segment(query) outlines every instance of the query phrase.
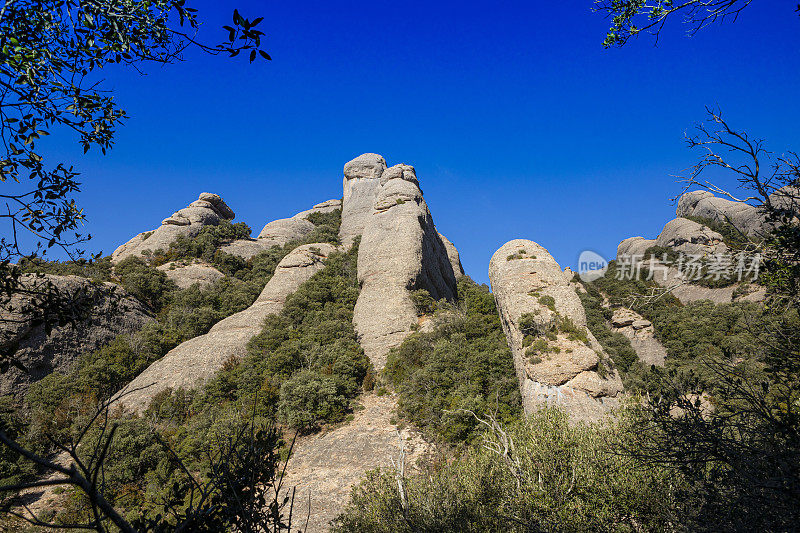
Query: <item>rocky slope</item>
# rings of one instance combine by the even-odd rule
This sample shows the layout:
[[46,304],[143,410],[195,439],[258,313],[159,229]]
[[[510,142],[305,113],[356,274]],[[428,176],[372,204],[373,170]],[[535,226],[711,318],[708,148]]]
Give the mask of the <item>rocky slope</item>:
[[620,377],[596,340],[586,327],[585,313],[579,297],[552,256],[542,247],[532,241],[518,239],[506,243],[492,257],[489,267],[489,276],[504,330],[513,354],[525,411],[529,413],[543,405],[555,405],[564,407],[574,419],[592,421],[598,419],[618,404],[623,389]]
[[[67,371],[76,359],[101,347],[120,334],[137,331],[153,318],[147,308],[117,285],[112,283],[97,284],[88,279],[74,276],[37,275],[29,274],[22,277],[22,290],[9,297],[3,297],[0,306],[0,349],[12,353],[28,372],[13,367],[0,375],[0,395],[11,394],[23,398],[30,384],[55,371]],[[31,312],[32,306],[44,311],[37,314]],[[54,326],[48,333],[48,324]],[[69,319],[62,322],[59,317]]]
[[165,389],[194,388],[221,368],[224,362],[232,357],[243,355],[249,340],[261,331],[262,321],[269,315],[280,311],[288,295],[295,291],[300,285],[323,267],[323,262],[336,247],[323,243],[300,246],[285,257],[279,264],[274,274],[252,306],[215,324],[208,333],[189,340],[179,345],[162,358],[154,363],[138,376],[120,393],[121,402],[127,409],[140,412],[144,410],[155,395]]

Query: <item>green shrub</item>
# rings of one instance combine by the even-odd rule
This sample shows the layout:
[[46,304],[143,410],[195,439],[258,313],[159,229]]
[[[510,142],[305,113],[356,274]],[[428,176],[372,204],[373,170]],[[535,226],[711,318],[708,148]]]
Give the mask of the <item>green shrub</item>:
[[323,375],[316,371],[307,370],[299,373],[286,380],[281,387],[278,413],[280,420],[292,427],[302,430],[308,430],[314,428],[320,420],[334,422],[342,419],[350,401],[337,386],[336,380],[330,376]]
[[[338,420],[350,401],[361,389],[371,366],[357,340],[352,321],[353,311],[359,292],[356,274],[357,245],[347,253],[334,253],[327,259],[325,267],[300,286],[297,291],[288,297],[281,312],[266,318],[262,332],[250,341],[247,354],[239,363],[222,370],[208,384],[193,402],[193,410],[201,411],[212,405],[227,402],[244,402],[258,394],[259,412],[265,416],[276,416],[276,401],[283,405],[282,416],[286,421],[292,412],[315,413],[314,408],[300,409],[304,405],[311,405],[309,387],[299,387],[297,380],[285,389],[284,384],[299,372],[306,370],[322,376],[314,383],[333,384],[337,395],[347,400],[342,404],[338,397],[335,405],[344,405],[341,411],[321,409],[317,413],[326,421]],[[292,423],[307,424],[311,416],[303,414],[292,419]],[[330,403],[329,388],[315,388],[325,395],[324,402]],[[293,393],[302,393],[303,397],[293,398]]]
[[579,292],[579,296],[583,305],[586,315],[588,328],[620,371],[624,379],[627,373],[638,360],[638,355],[631,345],[630,340],[621,333],[612,331],[608,323],[611,319],[613,313],[611,309],[602,306],[602,296],[592,284],[586,284],[586,292]]
[[168,293],[177,289],[174,283],[168,279],[165,273],[151,266],[140,257],[128,257],[117,264],[114,269],[115,274],[120,278],[121,284],[126,291],[155,310],[159,310],[165,305]]
[[430,294],[426,289],[419,289],[410,291],[410,297],[415,306],[418,316],[431,315],[436,311],[438,303]]
[[399,496],[397,475],[393,470],[371,472],[353,492],[351,501],[334,523],[334,532],[400,533],[449,531],[494,532],[562,531],[567,532],[602,531],[663,531],[689,520],[695,511],[687,502],[677,499],[675,490],[681,479],[656,466],[634,469],[627,459],[609,452],[620,439],[634,439],[633,430],[622,424],[589,426],[569,423],[567,414],[556,410],[544,409],[504,430],[509,438],[506,442],[497,433],[486,435],[500,450],[509,449],[505,456],[477,443],[459,457],[437,463],[419,475],[406,477],[403,484],[404,500]]
[[539,304],[544,306],[551,310],[551,311],[555,312],[555,300],[552,296],[548,295],[543,295],[538,298]]
[[36,273],[58,275],[74,275],[91,279],[98,281],[110,281],[112,278],[112,265],[109,257],[93,260],[79,259],[75,261],[49,261],[35,257],[23,257],[18,261],[18,266],[23,273]]
[[503,332],[492,294],[486,286],[479,286],[466,276],[458,281],[459,303],[454,307],[442,309],[434,319],[433,332],[413,333],[400,346],[389,353],[383,375],[398,393],[399,414],[432,436],[453,443],[460,443],[476,437],[476,419],[462,410],[471,410],[477,413],[494,412],[503,420],[512,420],[521,413],[521,402],[512,357]]

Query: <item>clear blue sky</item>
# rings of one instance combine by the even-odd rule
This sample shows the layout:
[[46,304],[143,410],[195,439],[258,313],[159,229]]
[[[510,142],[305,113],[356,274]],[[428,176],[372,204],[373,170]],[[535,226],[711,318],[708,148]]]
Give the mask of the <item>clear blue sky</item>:
[[623,49],[604,50],[601,45],[607,24],[601,15],[591,13],[591,0],[552,2],[307,2],[210,2],[195,2],[206,22],[204,36],[217,41],[235,5],[247,16],[265,16],[266,48],[275,60],[253,64],[191,53],[183,64],[148,68],[148,75],[109,69],[107,79],[131,117],[108,156],[82,155],[76,143],[50,142],[53,155],[74,161],[84,184],[80,199],[89,218],[88,229],[95,236],[91,248],[107,253],[138,232],[149,230],[204,191],[219,193],[256,234],[269,220],[286,217],[328,198],[341,197],[342,164],[363,152],[381,152],[390,164],[413,163],[439,230],[458,246],[467,274],[484,283],[492,252],[511,238],[529,238],[548,248],[562,266],[575,265],[580,250],[591,249],[612,257],[620,240],[633,235],[654,236],[675,212],[668,199],[681,191],[673,176],[691,164],[696,156],[683,146],[682,133],[703,117],[705,105],[719,104],[732,123],[768,140],[773,150],[800,149],[800,18],[793,11],[794,1],[759,0],[744,11],[738,23],[712,27],[689,39],[680,24],[672,25],[655,48],[651,39],[642,38]]

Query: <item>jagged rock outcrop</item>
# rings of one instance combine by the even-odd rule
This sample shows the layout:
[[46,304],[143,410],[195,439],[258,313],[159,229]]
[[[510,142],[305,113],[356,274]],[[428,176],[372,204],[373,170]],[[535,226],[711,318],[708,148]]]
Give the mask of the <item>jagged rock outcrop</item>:
[[146,408],[154,395],[165,389],[194,388],[217,372],[225,361],[233,357],[244,355],[248,341],[261,331],[263,321],[268,315],[280,312],[287,297],[315,273],[323,268],[324,260],[337,248],[330,244],[318,243],[300,246],[287,255],[278,265],[274,274],[252,306],[215,324],[208,333],[186,341],[172,350],[161,359],[151,365],[131,382],[122,392],[121,402],[130,410],[140,412]]
[[676,213],[678,217],[698,217],[712,220],[722,223],[730,223],[746,235],[756,237],[763,235],[765,227],[763,213],[760,209],[748,204],[716,197],[711,192],[703,190],[698,190],[684,193],[677,202]]
[[637,313],[627,308],[615,308],[611,321],[612,331],[619,332],[628,338],[640,361],[647,365],[664,366],[667,355],[666,349],[655,337],[653,324]]
[[162,225],[152,231],[141,233],[116,249],[112,255],[112,262],[118,262],[130,256],[140,256],[144,251],[166,250],[179,236],[192,237],[198,234],[204,225],[217,225],[224,220],[230,221],[235,217],[234,213],[219,195],[208,193],[201,193],[198,199],[185,208],[181,209],[162,221]]
[[465,274],[460,260],[460,255],[454,244],[439,232],[438,234],[441,240],[444,245],[456,279],[460,278]]
[[376,196],[381,186],[381,176],[387,167],[385,159],[378,154],[366,153],[344,164],[342,215],[342,220],[339,233],[339,239],[348,248],[355,238],[361,235],[374,209]]
[[687,254],[694,254],[707,255],[726,252],[727,247],[724,243],[722,235],[700,224],[685,218],[676,218],[665,225],[655,242],[655,246],[670,248],[678,252],[683,252]]
[[563,406],[575,420],[597,420],[618,404],[623,388],[619,374],[596,340],[586,327],[586,318],[582,304],[575,290],[549,252],[533,241],[518,239],[506,243],[492,257],[489,267],[489,277],[506,337],[512,350],[525,411],[529,413],[543,405]]
[[169,262],[156,268],[165,272],[167,278],[171,280],[181,289],[187,288],[197,283],[202,287],[210,285],[225,277],[225,274],[208,264],[199,261],[190,263],[178,262]]
[[686,254],[697,254],[705,256],[718,253],[723,253],[728,249],[724,242],[723,236],[707,227],[686,218],[676,218],[666,224],[656,239],[649,240],[639,236],[626,239],[619,244],[617,251],[617,258],[638,256],[642,258],[648,248],[656,246],[670,248],[678,252],[682,252]]
[[[346,178],[345,189],[354,186],[353,179],[370,179],[380,184],[369,216],[357,215],[364,228],[358,255],[358,274],[361,290],[354,312],[354,323],[364,351],[378,371],[383,368],[389,349],[401,343],[417,320],[416,310],[408,291],[425,288],[435,299],[454,299],[456,295],[456,277],[446,248],[434,226],[432,218],[419,187],[414,168],[408,165],[396,165],[379,175],[375,171],[370,178]],[[348,212],[350,198],[360,205],[364,197],[345,193],[344,211]],[[376,169],[372,166],[360,168]]]
[[[146,307],[116,284],[110,283],[97,284],[88,279],[76,276],[34,275],[23,275],[22,281],[23,290],[14,294],[10,298],[3,296],[0,305],[0,349],[13,355],[29,372],[12,367],[0,375],[0,395],[12,394],[19,398],[23,397],[30,384],[55,371],[67,371],[78,357],[98,349],[121,334],[137,332],[153,317]],[[55,324],[48,334],[46,323]],[[59,316],[69,319],[63,322],[59,320]],[[30,312],[36,307],[40,313]]]

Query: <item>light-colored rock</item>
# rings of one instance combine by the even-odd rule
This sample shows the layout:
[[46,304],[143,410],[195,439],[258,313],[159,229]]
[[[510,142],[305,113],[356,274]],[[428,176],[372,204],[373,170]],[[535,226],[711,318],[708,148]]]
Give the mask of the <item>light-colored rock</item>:
[[[10,297],[0,296],[0,350],[14,352],[14,356],[29,372],[12,367],[0,375],[0,395],[12,394],[19,398],[23,398],[30,384],[55,371],[67,372],[77,358],[98,349],[119,335],[137,331],[153,318],[144,305],[113,283],[97,284],[81,276],[25,275],[20,280],[25,292],[17,292]],[[57,319],[59,309],[70,310],[71,321],[59,325]],[[53,322],[54,326],[49,333],[40,319]],[[44,301],[54,305],[43,305]]]
[[342,201],[339,199],[332,199],[315,205],[310,209],[297,213],[293,218],[305,219],[310,215],[314,213],[328,213],[342,208]]
[[456,279],[460,278],[465,274],[460,259],[460,255],[455,245],[440,233],[438,233],[441,240],[444,245]]
[[640,361],[646,365],[664,366],[667,353],[663,345],[656,339],[652,323],[628,308],[620,307],[614,309],[611,321],[612,331],[623,334],[630,342]]
[[709,191],[698,190],[685,193],[678,199],[676,211],[678,217],[698,217],[713,220],[720,223],[729,223],[746,235],[757,238],[763,236],[765,228],[763,211],[757,207],[744,203],[717,197]]
[[694,190],[696,191],[685,192],[678,200],[676,206],[676,217],[685,218],[690,216],[694,216],[694,209],[701,200],[708,198],[714,198],[713,193],[705,190]]
[[360,398],[362,409],[356,410],[354,419],[346,424],[298,440],[288,464],[287,473],[283,483],[287,490],[296,487],[295,506],[295,521],[305,524],[305,517],[309,515],[307,533],[316,533],[328,531],[330,522],[341,512],[349,499],[352,486],[358,483],[366,472],[377,468],[390,469],[400,461],[401,447],[405,454],[406,475],[412,475],[420,472],[415,466],[418,459],[424,456],[430,447],[410,425],[400,429],[392,424],[397,401],[395,395],[378,396],[369,392]]
[[655,245],[655,239],[650,240],[640,236],[636,236],[624,240],[618,245],[617,254],[617,260],[620,260],[624,257],[643,257],[647,249]]
[[274,274],[252,306],[220,321],[213,326],[208,333],[189,340],[176,347],[141,373],[117,396],[125,407],[135,412],[145,411],[154,395],[166,389],[194,388],[215,374],[229,358],[244,355],[248,341],[260,332],[264,320],[268,315],[280,312],[287,297],[324,266],[324,261],[336,248],[331,244],[318,243],[300,246],[289,254],[279,263]]
[[[436,299],[454,300],[456,293],[456,280],[447,250],[434,226],[432,218],[418,185],[404,177],[413,173],[407,165],[400,165],[401,172],[390,169],[395,177],[379,187],[371,214],[364,219],[364,229],[358,255],[358,278],[361,285],[361,291],[354,310],[354,323],[363,349],[377,370],[383,369],[389,349],[400,344],[411,331],[412,324],[417,324],[417,313],[409,295],[410,290],[425,289]],[[345,194],[345,211],[349,204]]]
[[[544,405],[563,406],[573,419],[593,421],[598,419],[618,404],[622,391],[622,383],[610,360],[586,327],[585,312],[576,291],[566,279],[560,267],[547,250],[533,241],[517,239],[506,243],[492,257],[489,267],[489,276],[503,327],[513,354],[525,412],[530,413]],[[577,327],[585,331],[588,344],[559,331],[555,340],[547,341],[550,349],[557,347],[559,351],[544,353],[537,359],[526,354],[525,336],[520,326],[520,317],[529,313],[539,328],[546,329],[561,317],[570,319]],[[552,297],[554,304],[551,310],[545,297]]]
[[289,218],[279,219],[266,224],[259,234],[258,240],[269,246],[276,245],[281,246],[291,241],[301,239],[310,234],[315,228],[314,224],[304,219],[296,218]]
[[345,247],[349,247],[355,238],[363,234],[366,223],[373,211],[377,194],[381,187],[381,176],[386,169],[386,160],[378,154],[367,153],[356,158],[347,163],[344,168],[343,189],[342,218],[339,237]]
[[716,253],[724,253],[727,249],[720,234],[707,227],[685,218],[676,218],[665,225],[655,242],[656,246],[671,248],[676,251],[691,254],[710,255]]
[[208,264],[200,262],[195,262],[186,264],[178,262],[169,262],[163,265],[160,265],[157,269],[165,272],[168,278],[174,282],[179,288],[184,289],[198,283],[202,287],[210,285],[225,277],[224,274],[212,266]]
[[156,250],[167,250],[169,245],[181,236],[189,238],[196,236],[205,225],[217,225],[223,221],[228,221],[234,218],[234,213],[218,195],[210,193],[201,193],[199,199],[162,221],[162,225],[152,231],[137,235],[116,249],[112,254],[112,261],[116,263],[130,256],[139,256],[147,252],[152,252]]

